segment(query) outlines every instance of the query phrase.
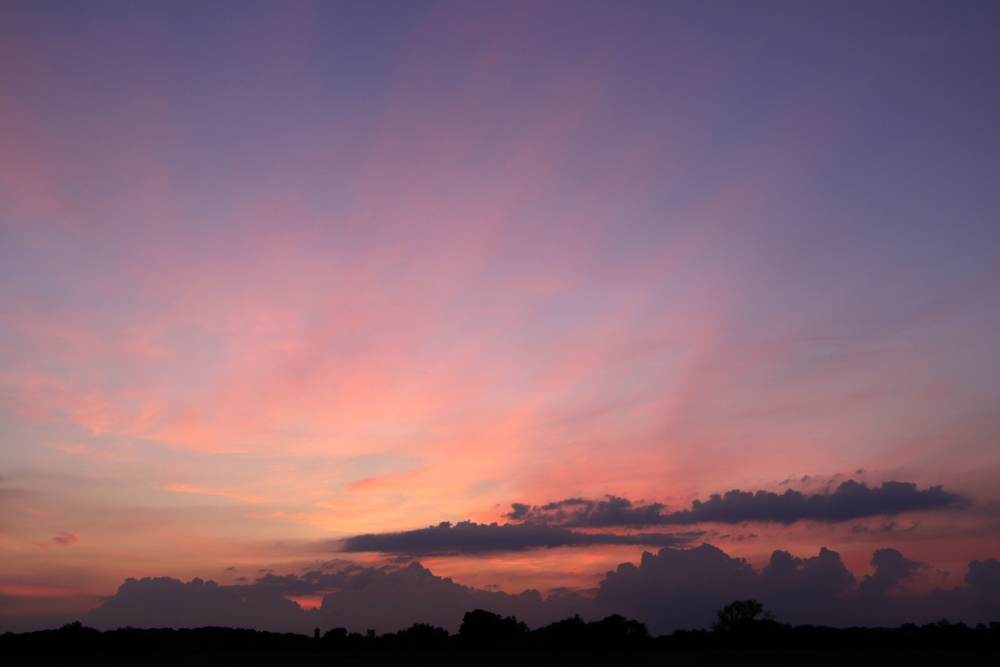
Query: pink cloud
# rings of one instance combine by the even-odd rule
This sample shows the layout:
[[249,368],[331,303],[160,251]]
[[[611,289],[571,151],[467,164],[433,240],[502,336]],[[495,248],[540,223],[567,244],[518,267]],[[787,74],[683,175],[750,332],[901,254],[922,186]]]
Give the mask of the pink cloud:
[[20,511],[37,516],[45,517],[49,517],[49,518],[58,516],[63,512],[60,510],[55,510],[31,507],[18,504],[13,504],[12,506]]

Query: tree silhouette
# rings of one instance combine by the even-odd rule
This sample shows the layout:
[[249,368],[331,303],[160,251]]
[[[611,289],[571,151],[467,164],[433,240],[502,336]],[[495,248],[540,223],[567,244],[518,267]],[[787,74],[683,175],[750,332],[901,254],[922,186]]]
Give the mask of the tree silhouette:
[[[340,664],[387,664],[387,658],[373,659],[377,655],[412,656],[419,653],[450,658],[439,664],[466,664],[474,654],[493,654],[485,663],[498,664],[498,655],[620,653],[637,651],[676,655],[678,651],[746,650],[795,651],[806,664],[812,656],[825,658],[833,650],[848,659],[854,653],[864,665],[873,650],[884,652],[886,662],[905,664],[919,651],[974,653],[978,665],[982,656],[1000,654],[1000,621],[971,627],[961,622],[940,621],[918,627],[912,623],[896,628],[793,626],[775,622],[756,599],[734,602],[719,611],[714,633],[704,630],[675,630],[672,635],[650,638],[643,623],[615,615],[590,623],[577,616],[531,631],[516,618],[478,609],[466,614],[457,637],[442,628],[420,623],[398,632],[381,635],[353,632],[341,627],[326,632],[319,641],[307,635],[218,627],[145,629],[130,627],[101,631],[74,622],[57,629],[19,633],[0,633],[0,658],[11,656],[46,656],[36,664],[54,664],[53,656],[111,656],[140,664],[139,656],[175,656],[174,660],[154,660],[148,664],[203,663],[203,656],[345,656],[373,656],[360,660],[350,657]],[[582,664],[597,663],[588,657],[576,660]],[[524,665],[537,664],[532,660],[521,660]],[[28,664],[27,660],[15,660],[16,664]]]
[[465,613],[458,635],[459,645],[466,649],[491,652],[496,651],[509,651],[520,645],[528,633],[528,626],[513,616],[504,617],[498,614],[480,609]]
[[739,632],[749,630],[760,621],[771,621],[775,618],[771,613],[764,610],[763,604],[756,600],[750,598],[749,600],[735,601],[717,612],[717,619],[711,628],[717,632]]

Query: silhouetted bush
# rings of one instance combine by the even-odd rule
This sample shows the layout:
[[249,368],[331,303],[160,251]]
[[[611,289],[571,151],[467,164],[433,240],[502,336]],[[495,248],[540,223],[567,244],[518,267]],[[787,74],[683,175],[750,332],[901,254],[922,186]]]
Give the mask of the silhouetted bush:
[[519,621],[513,616],[504,617],[498,614],[480,609],[476,609],[465,614],[458,634],[458,644],[464,650],[478,652],[507,652],[521,648],[528,631],[527,625]]
[[623,652],[647,650],[651,640],[646,626],[640,622],[626,619],[619,615],[613,615],[599,621],[587,623],[578,615],[571,618],[556,622],[531,632],[527,644],[533,651],[570,653],[575,652]]
[[649,640],[649,634],[645,625],[637,621],[627,619],[620,615],[615,614],[593,623],[588,624],[588,630],[594,649],[601,651],[636,651],[645,649]]
[[574,652],[584,650],[588,640],[587,629],[587,624],[578,614],[573,617],[552,623],[532,631],[529,642],[532,650],[546,652]]
[[451,648],[451,637],[447,630],[424,623],[416,623],[408,628],[392,634],[383,635],[379,639],[384,651],[402,653],[434,653],[445,652]]

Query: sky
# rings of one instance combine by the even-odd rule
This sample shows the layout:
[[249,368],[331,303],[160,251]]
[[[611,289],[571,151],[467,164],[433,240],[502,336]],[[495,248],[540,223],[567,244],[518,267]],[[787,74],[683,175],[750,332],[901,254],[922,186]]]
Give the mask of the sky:
[[42,629],[77,620],[98,628],[221,625],[308,632],[314,627],[389,632],[423,621],[453,630],[474,607],[517,616],[534,627],[579,613],[588,620],[619,612],[658,633],[709,625],[722,605],[754,596],[784,622],[841,625],[1000,621],[1000,128],[1000,6],[993,2],[864,1],[78,2],[6,0],[0,11],[0,632]]

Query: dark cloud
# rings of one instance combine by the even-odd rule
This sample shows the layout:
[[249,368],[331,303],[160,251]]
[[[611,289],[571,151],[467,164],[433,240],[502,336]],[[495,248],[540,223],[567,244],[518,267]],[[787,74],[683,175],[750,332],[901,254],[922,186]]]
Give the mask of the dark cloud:
[[507,517],[513,520],[560,524],[573,527],[590,527],[599,528],[617,526],[639,526],[662,524],[662,512],[665,508],[664,504],[654,503],[638,505],[627,499],[609,494],[602,500],[592,500],[577,498],[562,500],[531,508],[520,503]]
[[872,527],[859,524],[852,526],[851,533],[891,533],[908,532],[915,529],[917,525],[913,524],[907,527],[901,529],[895,520],[890,522],[882,523],[877,527]]
[[665,546],[678,546],[687,544],[701,536],[701,531],[676,534],[658,533],[617,534],[580,532],[564,527],[537,523],[485,524],[466,521],[453,524],[447,522],[425,528],[402,532],[360,535],[344,539],[338,550],[345,552],[377,552],[417,556],[467,554],[572,546],[611,545]]
[[764,588],[778,595],[795,595],[805,593],[812,597],[833,598],[854,585],[856,581],[854,577],[845,567],[838,553],[823,547],[816,557],[803,558],[792,556],[788,551],[778,550],[773,552],[769,562],[761,571],[761,580]]
[[772,553],[769,563],[762,568],[758,584],[758,596],[767,602],[768,608],[780,618],[793,623],[836,624],[847,615],[844,597],[856,583],[855,577],[846,567],[837,552],[822,547],[817,556],[803,558],[794,556],[787,551],[777,550]]
[[435,575],[416,562],[400,569],[371,569],[355,572],[335,591],[325,596],[319,612],[333,624],[346,627],[395,629],[407,627],[416,622],[424,622],[456,631],[465,612],[477,608],[483,609],[506,616],[513,615],[535,628],[579,613],[591,621],[598,618],[593,600],[573,594],[548,596],[545,600],[537,590],[527,590],[519,594],[510,594],[500,591],[474,589]]
[[871,560],[875,570],[858,584],[837,553],[823,547],[817,556],[802,558],[780,550],[773,553],[769,563],[757,572],[744,559],[731,557],[710,544],[688,549],[664,548],[657,554],[644,553],[638,565],[625,562],[603,580],[595,603],[607,610],[644,621],[652,632],[660,634],[676,629],[708,627],[718,609],[736,599],[758,599],[783,623],[840,626],[896,626],[909,622],[923,624],[946,618],[971,624],[989,622],[1000,617],[1000,561],[971,561],[965,580],[968,585],[951,590],[935,589],[921,596],[907,586],[929,565],[907,558],[894,549],[878,549]]
[[755,598],[758,591],[756,573],[743,558],[732,558],[716,547],[706,544],[690,549],[663,548],[658,554],[643,553],[639,564],[623,563],[616,570],[608,572],[600,587],[596,602],[603,607],[613,609],[629,618],[641,619],[648,624],[651,630],[662,632],[667,628],[704,628],[710,625],[717,610],[736,599]]
[[574,528],[583,527],[601,528],[615,526],[690,525],[705,523],[739,523],[751,521],[789,524],[797,521],[808,520],[834,523],[869,517],[968,506],[967,500],[960,495],[944,491],[940,485],[919,490],[914,483],[893,481],[885,482],[877,487],[870,487],[865,483],[847,479],[831,491],[804,493],[791,489],[779,494],[774,492],[733,490],[722,494],[713,494],[707,501],[694,500],[689,509],[667,512],[661,503],[635,504],[624,498],[609,495],[603,500],[569,499],[532,507],[516,502],[507,518],[527,524],[558,525]]
[[787,486],[791,484],[800,483],[804,483],[808,482],[812,480],[812,476],[808,475],[803,475],[801,478],[789,477],[777,483],[780,486]]
[[970,562],[969,568],[964,580],[971,588],[981,591],[986,594],[995,597],[1000,601],[1000,563],[993,557],[982,562],[975,560]]
[[954,621],[963,621],[969,624],[994,621],[1000,617],[1000,563],[994,557],[982,561],[974,560],[970,562],[967,572],[964,577],[965,586],[961,586],[951,590],[934,589],[920,602],[925,606],[932,608],[936,614],[936,619],[945,618]]
[[903,584],[911,582],[916,574],[928,568],[928,564],[911,560],[903,556],[898,550],[890,548],[876,550],[870,563],[875,569],[873,574],[865,576],[858,588],[858,595],[863,598],[880,597],[891,591],[901,588]]

